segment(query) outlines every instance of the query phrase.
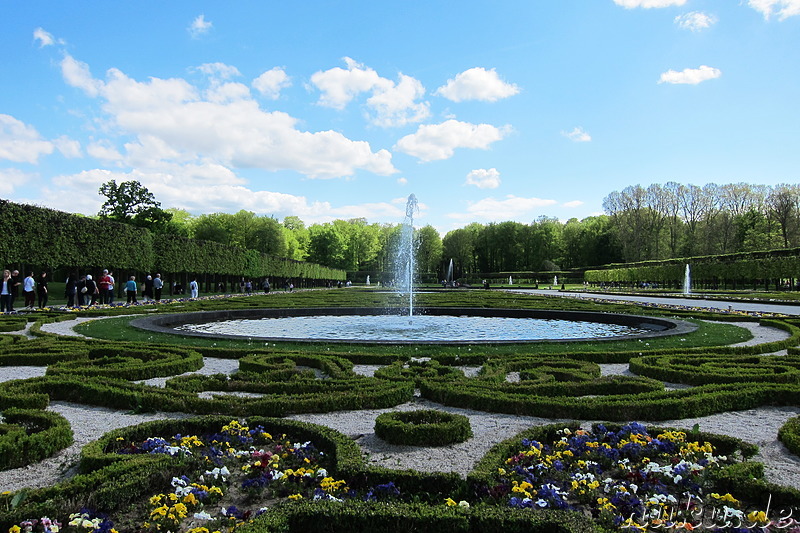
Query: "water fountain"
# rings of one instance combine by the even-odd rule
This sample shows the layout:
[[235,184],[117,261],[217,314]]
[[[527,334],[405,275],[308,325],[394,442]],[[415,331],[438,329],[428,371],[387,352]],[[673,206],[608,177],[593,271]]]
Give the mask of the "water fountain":
[[414,216],[419,210],[416,196],[412,193],[407,200],[405,215],[401,228],[401,237],[395,264],[395,273],[396,287],[399,294],[407,300],[409,321],[413,318],[414,310],[414,283],[416,243],[413,224]]
[[366,278],[366,283],[364,283],[368,286],[370,286],[370,275],[367,275]]
[[445,286],[448,287],[454,287],[453,270],[453,260],[451,257],[445,278]]
[[691,269],[689,264],[686,264],[685,268],[683,288],[683,295],[691,295]]
[[557,288],[558,288],[558,277],[556,274],[553,279],[553,286]]
[[511,285],[513,285],[513,281],[512,276],[509,276],[508,280],[508,284]]

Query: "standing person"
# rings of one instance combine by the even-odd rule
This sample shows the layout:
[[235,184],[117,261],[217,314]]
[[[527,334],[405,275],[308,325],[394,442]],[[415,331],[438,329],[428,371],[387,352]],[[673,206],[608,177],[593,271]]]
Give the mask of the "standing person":
[[271,288],[270,285],[269,279],[267,278],[263,281],[262,287],[265,293],[269,293]]
[[86,295],[89,299],[89,306],[96,305],[99,294],[99,290],[97,284],[93,279],[91,275],[86,275]]
[[113,275],[113,272],[109,272],[108,276],[110,281],[109,280],[108,292],[107,297],[108,295],[108,303],[109,305],[113,304],[114,299],[115,283],[115,279]]
[[76,291],[77,299],[77,306],[81,307],[85,306],[85,298],[88,291],[86,284],[86,276],[81,276],[77,283],[77,293]]
[[158,272],[153,280],[154,297],[157,303],[161,300],[162,291],[163,287],[163,282],[161,278],[161,274]]
[[191,282],[190,282],[189,286],[191,293],[191,298],[197,298],[198,296],[199,291],[198,284],[196,280],[196,278],[192,278]]
[[135,281],[135,276],[132,275],[126,283],[127,303],[129,305],[132,303],[137,303],[137,285]]
[[248,295],[252,293],[252,282],[249,280],[248,279],[245,283],[245,291]]
[[100,295],[100,300],[101,304],[106,304],[110,303],[109,298],[109,293],[110,277],[107,269],[104,269],[99,279],[97,284]]
[[244,293],[245,291],[245,279],[246,278],[242,277],[239,284],[239,291],[240,293]]
[[145,303],[153,299],[153,279],[151,275],[147,275],[143,283],[143,299]]
[[11,278],[9,290],[10,295],[9,308],[9,312],[15,312],[13,307],[14,301],[18,296],[18,288],[21,283],[19,279],[19,271],[14,269],[11,273]]
[[37,287],[38,303],[39,308],[42,309],[46,307],[48,302],[48,287],[47,272],[42,272],[39,280],[36,286]]
[[33,271],[30,271],[23,281],[23,291],[25,307],[27,309],[33,309],[35,305],[35,286],[36,284],[33,275]]
[[0,312],[5,313],[10,312],[11,308],[10,304],[11,296],[11,272],[8,270],[3,270],[2,284],[0,287]]
[[76,302],[77,286],[76,280],[74,274],[70,274],[67,279],[65,285],[65,296],[67,300],[67,307],[71,308],[75,307]]

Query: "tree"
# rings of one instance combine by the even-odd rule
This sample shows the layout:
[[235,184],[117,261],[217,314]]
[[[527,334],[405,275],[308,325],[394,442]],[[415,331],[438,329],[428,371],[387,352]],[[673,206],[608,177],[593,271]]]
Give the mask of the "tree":
[[418,230],[417,237],[418,246],[417,251],[418,272],[428,273],[437,272],[441,264],[443,248],[442,241],[437,230],[432,225],[426,225]]
[[99,193],[106,198],[98,214],[102,218],[109,219],[124,223],[132,224],[150,229],[157,233],[165,232],[172,217],[172,214],[161,209],[160,203],[156,201],[154,195],[138,181],[126,181],[118,185],[114,179],[99,186]]

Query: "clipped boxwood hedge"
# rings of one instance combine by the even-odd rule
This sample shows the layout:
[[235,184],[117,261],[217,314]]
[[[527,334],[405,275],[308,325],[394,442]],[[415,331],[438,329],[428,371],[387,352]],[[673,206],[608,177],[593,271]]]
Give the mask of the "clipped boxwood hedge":
[[393,444],[420,446],[441,446],[463,442],[473,436],[469,420],[466,416],[437,410],[416,410],[412,411],[383,413],[376,418],[375,425],[375,432],[378,437]]
[[32,409],[18,409],[12,408],[2,411],[2,418],[5,424],[0,424],[0,470],[22,467],[49,457],[72,444],[73,440],[73,433],[69,422],[62,416],[56,413]]
[[779,430],[778,435],[779,440],[785,445],[790,452],[797,456],[800,456],[800,416],[797,416],[788,420]]

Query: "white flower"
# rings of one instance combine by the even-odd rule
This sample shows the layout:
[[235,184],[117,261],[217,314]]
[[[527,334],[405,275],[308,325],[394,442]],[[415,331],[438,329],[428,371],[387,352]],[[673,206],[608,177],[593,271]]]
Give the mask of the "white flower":
[[322,468],[321,468],[316,472],[317,477],[319,477],[323,478],[328,477],[328,473],[326,469]]
[[467,501],[463,500],[461,500],[460,502],[459,500],[458,506],[464,508],[469,508],[470,506],[470,505]]
[[543,508],[548,506],[548,502],[545,500],[540,498],[540,499],[536,501],[536,505],[539,507]]
[[206,511],[202,511],[200,512],[194,513],[193,517],[196,519],[203,520],[211,520],[212,516]]

